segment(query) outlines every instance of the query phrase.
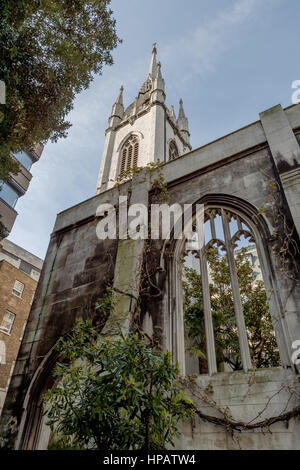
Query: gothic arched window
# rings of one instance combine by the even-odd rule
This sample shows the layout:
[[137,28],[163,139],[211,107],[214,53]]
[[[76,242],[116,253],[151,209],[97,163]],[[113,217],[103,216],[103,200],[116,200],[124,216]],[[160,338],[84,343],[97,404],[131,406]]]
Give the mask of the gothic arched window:
[[174,140],[172,140],[169,145],[169,160],[173,160],[177,158],[179,155],[177,146]]
[[119,173],[121,177],[126,171],[127,171],[133,168],[137,167],[138,162],[139,148],[139,141],[137,136],[135,135],[131,135],[126,141],[123,146],[121,152],[121,159],[120,171]]
[[170,348],[182,367],[182,372],[212,374],[220,371],[272,367],[288,364],[288,357],[284,342],[284,332],[280,317],[280,312],[276,306],[276,289],[270,280],[270,270],[264,244],[257,227],[249,217],[230,207],[214,204],[206,206],[204,214],[203,236],[204,242],[201,247],[183,239],[178,241],[175,246],[174,267],[170,270],[171,282],[170,300],[176,309],[170,304],[170,314],[175,316],[175,329],[170,332]]

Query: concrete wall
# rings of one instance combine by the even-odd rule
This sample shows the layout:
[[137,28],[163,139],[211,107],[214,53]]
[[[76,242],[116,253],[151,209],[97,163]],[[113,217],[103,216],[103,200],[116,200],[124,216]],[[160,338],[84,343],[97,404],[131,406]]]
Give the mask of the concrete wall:
[[[264,370],[246,373],[241,371],[218,373],[215,377],[199,376],[196,381],[198,386],[197,394],[205,397],[204,401],[189,393],[194,402],[203,413],[213,416],[223,417],[222,413],[217,411],[215,407],[205,403],[205,399],[209,402],[214,401],[217,407],[224,409],[230,404],[230,414],[234,420],[250,423],[260,422],[284,412],[288,409],[299,406],[299,386],[297,395],[292,396],[287,387],[295,388],[295,378],[293,374],[280,369]],[[225,450],[300,450],[300,419],[294,419],[287,423],[276,423],[266,429],[263,433],[259,430],[236,432],[232,435],[221,426],[209,423],[196,416],[180,424],[181,437],[175,441],[175,449]]]
[[[94,315],[94,308],[106,285],[113,278],[114,266],[117,244],[115,240],[106,243],[96,238],[96,222],[94,218],[83,223],[70,227],[66,230],[54,234],[49,245],[32,309],[25,331],[23,340],[10,386],[10,398],[6,414],[15,416],[19,415],[29,385],[34,373],[61,336],[70,331],[78,317],[88,318]],[[51,375],[51,371],[47,375]]]

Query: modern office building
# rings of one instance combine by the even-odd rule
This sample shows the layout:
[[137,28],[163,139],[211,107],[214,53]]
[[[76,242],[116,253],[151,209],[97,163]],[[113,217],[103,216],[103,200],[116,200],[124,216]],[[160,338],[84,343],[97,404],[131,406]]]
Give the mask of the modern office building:
[[20,170],[17,175],[13,175],[9,184],[0,181],[0,211],[1,221],[7,229],[7,236],[12,228],[18,214],[15,208],[18,199],[25,194],[29,186],[32,176],[30,170],[32,165],[38,161],[43,151],[43,145],[37,144],[32,151],[22,151],[13,155],[12,155],[20,164]]

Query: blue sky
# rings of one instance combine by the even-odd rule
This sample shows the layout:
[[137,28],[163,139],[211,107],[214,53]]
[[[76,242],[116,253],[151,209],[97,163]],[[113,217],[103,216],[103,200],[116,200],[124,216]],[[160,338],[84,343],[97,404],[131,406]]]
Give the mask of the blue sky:
[[124,106],[128,105],[134,99],[147,75],[153,41],[157,42],[158,58],[162,64],[162,73],[166,83],[167,106],[174,104],[177,115],[179,98],[183,99],[185,112],[189,120],[192,147],[196,148],[259,119],[259,112],[280,103],[285,107],[291,105],[291,82],[300,78],[299,53],[299,30],[300,0],[184,0],[112,0],[111,4],[117,23],[118,35],[124,42],[113,52],[114,66],[104,68],[102,76],[96,77],[89,89],[77,96],[73,110],[68,117],[73,125],[67,138],[46,146],[39,162],[32,167],[33,178],[29,190],[17,203],[16,208],[19,214],[9,239],[40,257],[44,258],[57,213],[74,205],[94,195],[104,142],[104,134],[112,105],[122,83],[124,87]]

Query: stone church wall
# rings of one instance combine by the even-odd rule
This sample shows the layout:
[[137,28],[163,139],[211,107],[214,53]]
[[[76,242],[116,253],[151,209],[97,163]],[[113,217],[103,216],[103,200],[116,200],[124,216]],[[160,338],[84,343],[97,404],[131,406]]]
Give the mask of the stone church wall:
[[[36,405],[41,406],[41,395],[48,382],[55,357],[46,362],[58,338],[70,330],[79,316],[92,316],[94,304],[100,296],[107,280],[122,280],[132,277],[136,280],[141,271],[138,263],[125,258],[130,252],[133,260],[144,253],[144,241],[125,240],[99,240],[96,235],[96,211],[99,204],[107,202],[117,205],[119,194],[131,195],[132,201],[147,204],[153,195],[151,184],[159,175],[154,171],[152,175],[129,182],[103,193],[59,214],[54,228],[38,288],[12,380],[2,422],[2,432],[10,417],[16,417],[17,423],[14,431],[10,433],[8,447],[23,448],[41,448],[36,435],[38,418],[32,411]],[[285,199],[284,189],[285,181],[278,166],[277,146],[290,158],[295,149],[299,154],[299,147],[292,130],[300,127],[300,105],[284,111],[281,107],[272,108],[261,120],[166,164],[161,170],[168,187],[168,203],[193,204],[216,199],[229,206],[237,204],[246,211],[248,207],[256,213],[273,197],[268,183],[274,179],[281,184],[279,193],[283,196],[282,209],[290,219],[297,210],[298,193],[291,190]],[[275,396],[260,418],[277,415],[297,404],[295,397],[289,401],[288,387],[298,381],[297,370],[289,360],[292,341],[300,338],[300,304],[299,285],[276,271],[276,261],[272,252],[272,235],[275,225],[271,213],[260,215],[264,228],[262,247],[269,262],[268,281],[272,284],[286,340],[286,367],[277,369],[219,373],[212,376],[205,375],[197,378],[199,390],[211,385],[216,403],[221,406],[228,406],[235,419],[249,421],[257,417],[269,401],[270,394]],[[178,339],[182,332],[171,327],[180,294],[173,295],[172,261],[166,255],[166,244],[160,240],[152,244],[156,269],[154,278],[163,295],[142,302],[142,318],[151,335],[159,325],[162,345],[173,352],[174,359],[179,360],[171,346],[177,343],[177,350],[185,349]],[[182,423],[183,434],[175,448],[204,449],[222,449],[239,448],[237,443],[223,429],[195,418],[195,423]],[[250,449],[272,449],[299,448],[299,421],[292,418],[287,429],[285,422],[276,424],[272,435],[260,432],[240,434],[240,447]],[[287,137],[278,140],[278,135]]]

